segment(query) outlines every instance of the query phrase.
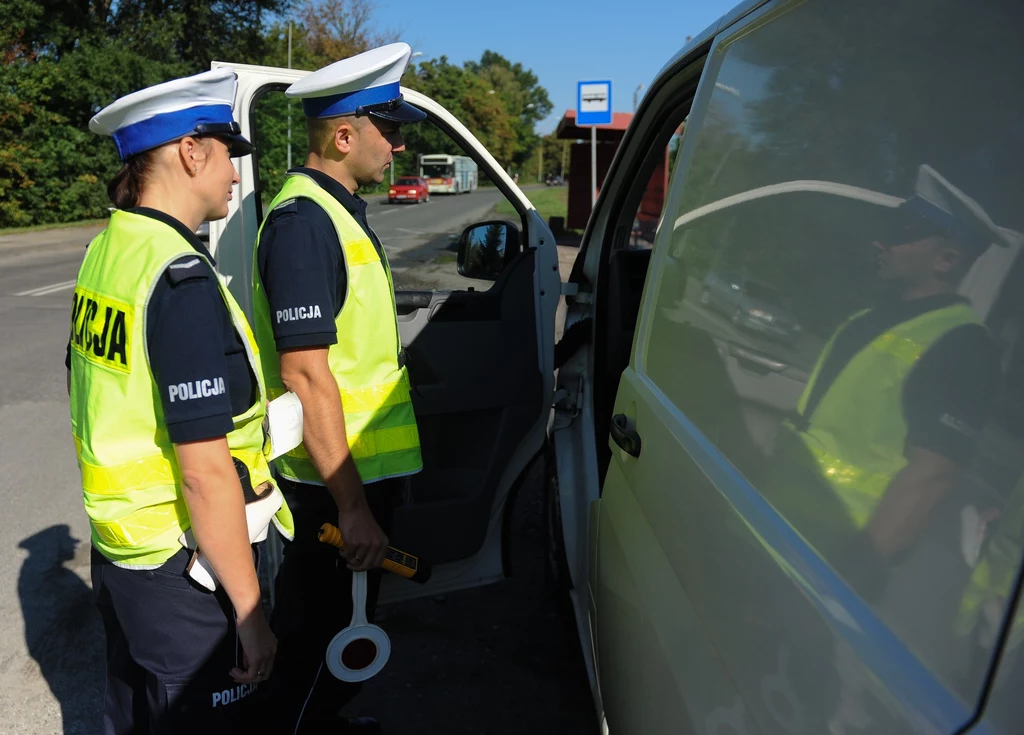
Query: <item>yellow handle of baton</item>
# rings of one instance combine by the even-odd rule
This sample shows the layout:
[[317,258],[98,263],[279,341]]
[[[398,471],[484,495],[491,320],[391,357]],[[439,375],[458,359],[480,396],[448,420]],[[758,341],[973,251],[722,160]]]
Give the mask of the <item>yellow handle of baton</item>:
[[[424,583],[429,580],[432,570],[431,566],[417,557],[392,547],[388,547],[381,568],[418,583]],[[342,551],[346,548],[340,531],[337,527],[329,523],[324,523],[318,533],[318,538],[321,542],[332,546]]]

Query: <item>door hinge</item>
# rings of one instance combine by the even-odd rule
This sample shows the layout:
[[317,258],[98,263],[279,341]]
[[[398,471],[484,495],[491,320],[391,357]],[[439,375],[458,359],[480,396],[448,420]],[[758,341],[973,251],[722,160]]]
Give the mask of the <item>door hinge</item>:
[[591,304],[593,301],[591,291],[580,291],[580,284],[575,282],[561,282],[560,294],[568,299],[572,299],[575,303],[584,304]]
[[570,387],[561,384],[554,394],[552,405],[556,412],[555,415],[553,429],[557,430],[566,427],[572,423],[581,411],[583,395],[583,376],[577,376]]

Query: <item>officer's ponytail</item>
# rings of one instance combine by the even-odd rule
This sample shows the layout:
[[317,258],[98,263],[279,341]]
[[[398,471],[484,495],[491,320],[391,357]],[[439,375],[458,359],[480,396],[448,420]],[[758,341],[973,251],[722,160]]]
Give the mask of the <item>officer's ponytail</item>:
[[127,209],[137,206],[141,198],[143,187],[150,173],[152,165],[151,152],[147,151],[131,157],[124,162],[120,170],[109,183],[107,189],[108,196],[117,209]]

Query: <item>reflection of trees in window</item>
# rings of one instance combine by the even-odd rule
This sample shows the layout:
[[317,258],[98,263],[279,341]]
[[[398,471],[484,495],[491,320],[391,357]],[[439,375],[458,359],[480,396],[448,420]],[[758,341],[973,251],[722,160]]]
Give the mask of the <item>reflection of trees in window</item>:
[[[977,6],[957,0],[917,0],[895,4],[882,0],[867,0],[855,3],[810,3],[736,42],[732,54],[769,75],[763,91],[747,104],[746,123],[758,139],[759,166],[773,167],[791,177],[834,180],[900,195],[910,194],[920,163],[929,164],[983,205],[998,223],[1021,229],[1020,186],[1007,186],[1009,175],[1018,183],[1024,167],[1024,97],[1015,93],[1024,67],[1024,50],[1019,37],[1019,3],[1014,0],[994,0]],[[954,61],[949,49],[958,48]]]
[[506,231],[504,225],[497,223],[476,229],[472,233],[466,260],[466,268],[467,272],[496,276],[501,273],[504,264]]
[[[730,88],[715,90],[690,161],[680,214],[736,193],[779,182],[806,179],[833,181],[904,197],[911,196],[919,166],[926,162],[980,203],[999,225],[1022,230],[1024,187],[1024,97],[1014,94],[1024,67],[1024,49],[1018,39],[1017,5],[1009,0],[995,0],[981,8],[951,0],[917,0],[897,6],[882,0],[801,5],[728,44],[721,51],[719,73]],[[878,237],[881,211],[876,206],[802,192],[739,205],[686,226],[675,234],[674,254],[683,251],[690,276],[700,279],[710,269],[732,268],[772,286],[790,298],[798,320],[824,337],[853,312],[868,305],[878,284],[872,242]],[[961,48],[952,62],[948,49]]]

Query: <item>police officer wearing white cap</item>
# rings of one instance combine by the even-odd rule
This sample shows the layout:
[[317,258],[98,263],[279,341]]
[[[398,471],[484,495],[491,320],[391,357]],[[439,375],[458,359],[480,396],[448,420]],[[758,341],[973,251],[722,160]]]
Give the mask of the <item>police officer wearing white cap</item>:
[[[194,233],[202,221],[225,218],[238,175],[230,158],[250,154],[251,148],[232,115],[237,75],[224,68],[157,85],[116,100],[90,121],[93,132],[112,136],[124,165],[107,189],[116,207],[105,230],[91,242],[79,272],[72,307],[68,366],[71,420],[92,539],[92,582],[107,636],[107,679],[104,709],[104,733],[238,732],[251,694],[272,672],[277,644],[262,611],[246,503],[278,500],[275,522],[288,535],[292,524],[263,456],[265,395],[253,337],[239,308],[214,271],[214,259]],[[215,593],[200,587],[188,577],[197,544],[217,577]]]
[[[362,187],[382,183],[394,155],[404,149],[400,125],[424,120],[425,114],[403,100],[399,84],[412,49],[398,42],[339,61],[303,78],[287,90],[288,96],[303,100],[310,146],[304,166],[290,170],[283,188],[272,202],[257,239],[254,261],[254,325],[271,397],[288,390],[298,395],[304,408],[304,445],[274,461],[282,488],[296,516],[296,539],[286,549],[277,580],[273,627],[281,642],[277,674],[269,690],[270,712],[283,720],[277,724],[281,732],[378,732],[375,720],[342,720],[336,712],[359,690],[332,678],[323,665],[327,643],[351,618],[351,572],[370,570],[370,616],[375,602],[392,513],[407,478],[422,468],[417,427],[398,331],[391,274],[383,246],[366,219],[366,202],[355,193]],[[347,546],[344,559],[317,541],[317,531],[324,522],[337,523]]]
[[798,404],[796,415],[784,423],[775,452],[776,480],[765,484],[766,493],[784,516],[869,599],[882,593],[890,565],[917,540],[931,512],[951,491],[974,452],[977,438],[988,419],[1001,386],[998,348],[967,299],[957,289],[979,256],[991,246],[1008,246],[1007,237],[978,204],[925,164],[919,170],[914,194],[892,210],[874,213],[870,222],[878,227],[873,250],[884,291],[877,306],[852,315],[825,344]]

